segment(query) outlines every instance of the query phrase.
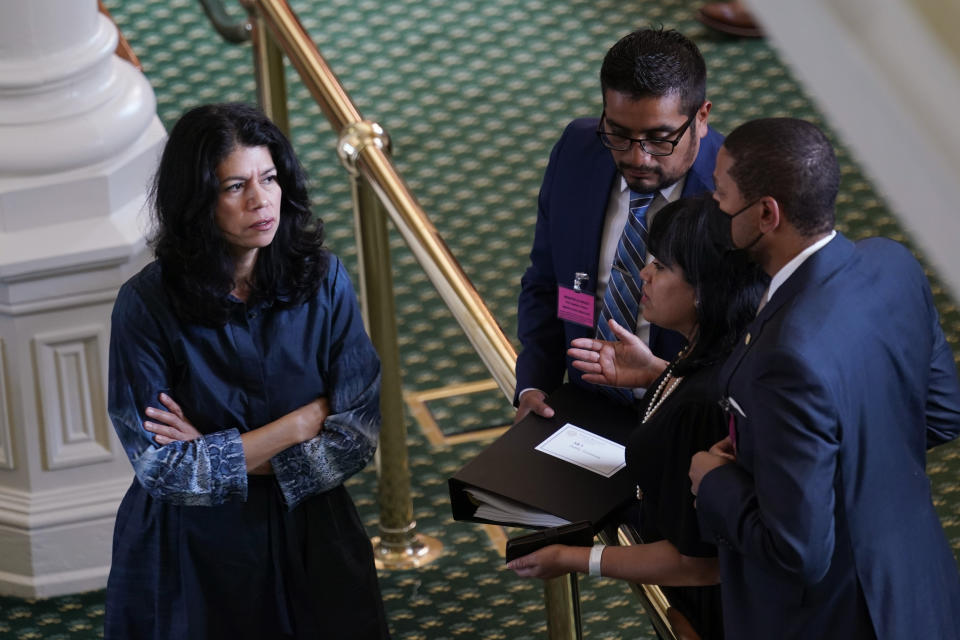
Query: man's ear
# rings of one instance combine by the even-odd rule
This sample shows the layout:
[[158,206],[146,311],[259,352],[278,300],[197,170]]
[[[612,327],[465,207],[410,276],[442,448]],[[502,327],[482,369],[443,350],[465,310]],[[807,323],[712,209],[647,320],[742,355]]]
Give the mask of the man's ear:
[[701,106],[695,116],[697,123],[697,133],[699,138],[702,139],[708,134],[708,127],[707,125],[712,104],[708,99]]
[[781,227],[786,221],[776,199],[769,196],[765,196],[760,201],[763,208],[760,218],[760,230],[764,233],[768,233]]

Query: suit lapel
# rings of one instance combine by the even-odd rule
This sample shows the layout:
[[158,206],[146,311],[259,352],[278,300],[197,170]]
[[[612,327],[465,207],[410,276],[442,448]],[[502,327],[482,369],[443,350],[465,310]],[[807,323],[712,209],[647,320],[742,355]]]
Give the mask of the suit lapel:
[[572,243],[567,242],[562,244],[573,247],[573,272],[584,271],[590,275],[589,290],[595,290],[597,285],[599,257],[609,195],[615,180],[619,180],[619,175],[608,150],[597,144],[602,153],[586,160],[583,165],[583,172],[589,173],[586,184],[593,185],[579,190],[570,206],[573,210],[569,230],[578,240]]
[[807,288],[819,286],[837,274],[850,260],[855,250],[855,245],[843,235],[838,232],[835,238],[805,261],[776,291],[773,296],[747,328],[746,332],[722,367],[720,372],[721,388],[726,398],[729,394],[731,381],[743,359],[750,350],[760,339],[764,327],[768,321],[775,317],[784,305]]
[[[712,177],[710,174],[704,176],[702,172],[706,163],[701,161],[702,152],[688,173],[681,193],[681,197],[691,197],[712,192],[714,188]],[[710,169],[712,172],[712,162]]]

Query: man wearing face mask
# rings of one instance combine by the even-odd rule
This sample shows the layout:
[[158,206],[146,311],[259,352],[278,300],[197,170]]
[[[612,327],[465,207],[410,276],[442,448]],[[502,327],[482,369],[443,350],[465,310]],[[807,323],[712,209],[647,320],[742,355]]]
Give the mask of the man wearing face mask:
[[[639,314],[639,272],[646,258],[643,240],[647,224],[665,203],[712,190],[712,170],[722,137],[706,124],[712,104],[705,98],[706,68],[697,46],[675,30],[638,30],[622,38],[607,53],[600,72],[603,101],[602,117],[572,121],[551,153],[538,200],[538,214],[530,265],[523,276],[518,306],[518,333],[522,346],[517,363],[517,421],[531,411],[549,418],[554,412],[543,400],[562,383],[565,371],[572,382],[594,389],[598,388],[584,381],[565,353],[574,337],[612,338],[607,320],[612,318],[641,337],[657,356],[670,361],[684,344],[681,336],[647,324]],[[607,388],[609,396],[627,404],[633,400],[630,393]]]
[[725,638],[960,638],[960,581],[955,560],[933,505],[925,468],[926,450],[960,435],[960,386],[951,350],[946,343],[923,269],[907,249],[889,239],[874,238],[854,244],[832,229],[840,174],[830,141],[814,125],[800,120],[780,118],[752,121],[731,132],[717,158],[715,195],[729,246],[747,252],[772,278],[754,322],[720,371],[720,386],[729,415],[730,437],[692,458],[690,472],[701,534],[719,546]]

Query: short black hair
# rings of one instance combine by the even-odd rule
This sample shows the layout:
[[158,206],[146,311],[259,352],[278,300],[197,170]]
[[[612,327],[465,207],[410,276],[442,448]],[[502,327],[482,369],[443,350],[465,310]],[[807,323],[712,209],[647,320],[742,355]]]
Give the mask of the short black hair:
[[622,38],[610,48],[603,61],[600,72],[601,88],[605,97],[608,90],[624,94],[635,100],[651,97],[659,98],[670,95],[679,95],[682,113],[690,115],[706,100],[706,68],[704,60],[697,46],[679,31],[659,29],[638,29]]
[[234,285],[234,263],[227,243],[214,218],[220,187],[217,170],[222,161],[238,147],[267,147],[271,154],[281,192],[279,224],[273,242],[259,251],[251,280],[251,300],[267,300],[282,306],[291,306],[301,303],[316,292],[328,266],[329,257],[323,246],[323,224],[311,212],[305,174],[286,135],[257,108],[241,103],[201,105],[184,113],[170,131],[151,190],[155,227],[151,243],[162,270],[162,279],[177,316],[184,320],[206,325],[221,326],[227,322],[231,305],[227,298]]
[[786,218],[800,234],[810,236],[830,231],[835,224],[835,203],[840,183],[840,171],[833,147],[824,132],[810,122],[793,118],[764,118],[742,124],[727,136],[723,144],[733,161],[729,173],[745,201],[752,201],[767,195],[776,199]]
[[750,261],[744,252],[732,252],[717,244],[713,228],[722,213],[709,194],[692,198],[682,198],[663,207],[652,220],[647,245],[649,253],[670,269],[676,266],[682,269],[685,279],[694,289],[696,302],[697,330],[694,346],[675,367],[673,373],[679,376],[686,375],[702,367],[722,361],[730,352],[746,327],[754,317],[761,298],[769,282],[769,278],[758,265]]

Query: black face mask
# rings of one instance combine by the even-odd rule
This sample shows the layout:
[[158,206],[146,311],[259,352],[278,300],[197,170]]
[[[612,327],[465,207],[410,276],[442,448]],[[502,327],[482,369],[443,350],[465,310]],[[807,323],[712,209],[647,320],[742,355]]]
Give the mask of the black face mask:
[[765,235],[761,232],[749,243],[744,247],[736,247],[732,238],[732,228],[733,220],[747,210],[760,201],[760,198],[746,205],[736,212],[732,214],[728,214],[722,210],[716,202],[711,215],[711,234],[716,244],[726,251],[745,251],[751,248]]

